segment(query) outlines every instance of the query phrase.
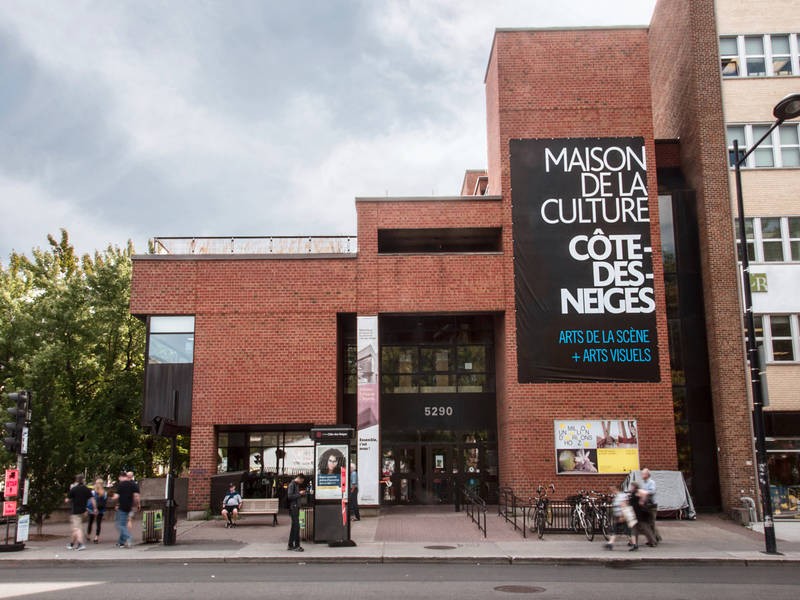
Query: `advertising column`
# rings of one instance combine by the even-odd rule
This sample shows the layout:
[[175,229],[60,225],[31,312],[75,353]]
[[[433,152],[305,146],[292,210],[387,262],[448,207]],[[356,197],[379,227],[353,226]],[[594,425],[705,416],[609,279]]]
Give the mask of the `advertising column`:
[[379,437],[379,400],[378,391],[379,371],[378,348],[378,316],[357,316],[357,406],[358,410],[357,425],[357,447],[359,482],[358,501],[361,506],[377,506],[379,502],[379,460],[380,456]]

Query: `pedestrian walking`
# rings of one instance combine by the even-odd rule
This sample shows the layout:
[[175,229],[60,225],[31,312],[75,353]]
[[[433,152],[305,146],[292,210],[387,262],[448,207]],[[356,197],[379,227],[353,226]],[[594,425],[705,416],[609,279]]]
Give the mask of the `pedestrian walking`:
[[288,550],[302,552],[305,550],[300,546],[300,536],[299,513],[302,499],[306,494],[304,474],[300,473],[290,482],[287,491],[287,499],[289,503],[291,522],[290,534],[288,544]]
[[116,502],[116,524],[119,534],[118,542],[116,543],[116,547],[121,548],[130,548],[132,545],[132,536],[129,530],[129,522],[140,508],[140,494],[138,486],[129,476],[127,472],[123,471],[119,475],[116,492],[113,497]]
[[645,505],[648,510],[649,518],[649,523],[656,541],[661,543],[662,539],[656,525],[658,506],[656,499],[656,483],[648,467],[641,470],[642,480],[642,489],[646,491],[648,495],[645,501]]
[[349,496],[348,502],[349,504],[349,511],[351,519],[356,521],[360,521],[360,514],[358,502],[358,486],[359,484],[357,468],[355,464],[351,462],[350,467]]
[[101,526],[107,504],[108,494],[105,487],[103,478],[96,478],[87,507],[88,514],[87,539],[91,536],[93,525],[96,524],[95,534],[93,541],[96,545],[99,541],[99,537],[101,532]]
[[66,549],[82,551],[86,549],[84,541],[82,518],[87,511],[87,504],[91,496],[92,490],[85,485],[83,474],[77,474],[74,483],[69,490],[65,502],[71,506],[70,524],[71,526],[71,540]]
[[632,552],[638,550],[639,535],[641,534],[645,536],[647,540],[647,546],[653,547],[657,545],[656,541],[649,523],[649,513],[645,503],[648,493],[642,489],[638,482],[635,481],[631,483],[629,495],[629,501],[635,513],[637,523],[632,532],[633,538],[633,544],[630,549]]
[[612,485],[609,492],[613,495],[612,506],[612,514],[614,521],[613,532],[605,546],[606,549],[612,550],[617,537],[621,535],[626,535],[630,538],[631,527],[635,527],[635,516],[632,508],[629,502],[629,494],[622,490],[621,485]]

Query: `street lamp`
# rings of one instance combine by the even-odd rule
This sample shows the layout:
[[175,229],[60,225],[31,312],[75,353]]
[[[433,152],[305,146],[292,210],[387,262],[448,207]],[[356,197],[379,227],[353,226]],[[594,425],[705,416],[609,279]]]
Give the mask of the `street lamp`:
[[752,152],[783,122],[800,116],[800,92],[786,96],[774,106],[773,113],[776,121],[760,139],[740,157],[738,140],[734,139],[733,143],[735,176],[742,271],[746,332],[746,346],[753,402],[753,422],[756,450],[757,473],[764,520],[765,550],[766,554],[778,554],[777,550],[770,493],[763,409],[763,393],[760,376],[758,352],[755,339],[755,331],[750,283],[750,268],[747,247],[741,177],[741,166]]

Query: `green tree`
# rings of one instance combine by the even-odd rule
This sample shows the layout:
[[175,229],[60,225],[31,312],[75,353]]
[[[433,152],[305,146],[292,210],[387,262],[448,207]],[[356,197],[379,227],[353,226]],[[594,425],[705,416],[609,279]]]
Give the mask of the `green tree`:
[[153,454],[159,446],[140,426],[144,357],[144,325],[129,314],[132,244],[123,249],[109,246],[105,251],[78,257],[64,229],[59,240],[48,235],[49,248],[32,250],[32,258],[13,253],[7,269],[0,266],[0,371],[6,389],[23,388],[33,391],[28,461],[31,489],[29,505],[34,520],[40,524],[60,504],[75,473],[82,472],[90,477],[112,475],[125,468],[149,475]]

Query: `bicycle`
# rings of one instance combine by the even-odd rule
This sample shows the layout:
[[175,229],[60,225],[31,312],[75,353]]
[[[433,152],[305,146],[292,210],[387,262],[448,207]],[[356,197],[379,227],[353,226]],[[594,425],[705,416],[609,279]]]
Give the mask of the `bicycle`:
[[598,493],[593,491],[591,493],[596,497],[593,501],[592,505],[594,513],[594,523],[595,529],[601,533],[605,540],[609,539],[613,531],[613,524],[610,513],[612,501],[612,497],[607,494]]
[[548,499],[548,489],[555,493],[555,487],[552,483],[547,487],[540,485],[536,488],[538,496],[535,501],[531,500],[532,507],[528,509],[533,511],[530,521],[531,523],[531,530],[536,531],[539,539],[542,539],[546,525],[552,525],[553,521],[553,512]]
[[591,500],[588,495],[584,490],[580,490],[574,500],[571,521],[572,528],[576,533],[582,529],[588,541],[594,540],[594,530],[593,515],[589,512],[593,510],[591,507]]

